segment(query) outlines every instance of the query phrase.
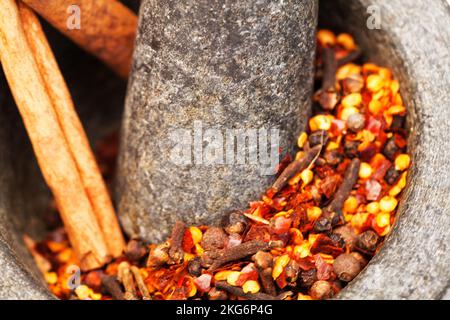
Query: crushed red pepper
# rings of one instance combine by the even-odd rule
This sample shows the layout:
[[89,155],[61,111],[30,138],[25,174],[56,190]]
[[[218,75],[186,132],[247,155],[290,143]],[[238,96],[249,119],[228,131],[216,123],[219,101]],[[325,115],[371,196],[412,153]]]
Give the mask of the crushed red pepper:
[[[390,70],[371,63],[356,64],[360,51],[351,36],[347,34],[336,35],[328,30],[320,30],[317,35],[316,82],[317,91],[314,97],[314,115],[309,119],[307,131],[299,135],[298,142],[299,150],[294,160],[287,158],[280,163],[278,179],[259,201],[251,202],[247,211],[230,213],[223,227],[186,226],[181,222],[177,223],[167,243],[147,245],[131,239],[123,256],[111,262],[103,269],[82,273],[77,280],[76,259],[63,229],[57,229],[44,240],[37,243],[27,237],[26,242],[52,292],[61,299],[156,299],[254,299],[259,300],[282,299],[291,300],[326,299],[335,296],[348,282],[352,281],[379,249],[394,222],[399,195],[406,185],[407,170],[412,162],[406,151],[407,144],[404,123],[406,110],[399,92],[399,82],[394,79]],[[107,181],[111,178],[117,151],[116,138],[110,137],[100,146],[99,160]]]

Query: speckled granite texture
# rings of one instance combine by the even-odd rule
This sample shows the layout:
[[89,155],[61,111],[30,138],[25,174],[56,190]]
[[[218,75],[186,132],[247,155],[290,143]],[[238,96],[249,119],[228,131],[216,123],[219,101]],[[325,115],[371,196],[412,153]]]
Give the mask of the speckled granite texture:
[[144,0],[141,7],[139,29],[123,124],[118,176],[117,199],[120,218],[127,233],[133,237],[139,237],[149,241],[161,241],[165,239],[175,221],[180,219],[193,224],[216,224],[227,211],[247,208],[248,202],[259,197],[274,179],[275,166],[283,155],[278,156],[278,147],[273,148],[277,156],[268,174],[261,174],[261,157],[254,163],[236,164],[223,157],[209,165],[197,157],[203,153],[187,139],[183,141],[189,153],[189,164],[173,163],[171,154],[179,139],[171,140],[170,135],[177,129],[189,129],[193,138],[194,122],[201,123],[204,136],[203,149],[211,145],[206,141],[207,129],[218,129],[224,140],[213,138],[210,143],[218,143],[222,151],[227,150],[222,142],[229,142],[225,134],[227,129],[279,129],[279,147],[285,152],[292,153],[296,138],[303,128],[309,111],[312,91],[313,62],[317,16],[317,1],[297,0],[276,1],[256,0],[240,1],[234,0],[162,1]]

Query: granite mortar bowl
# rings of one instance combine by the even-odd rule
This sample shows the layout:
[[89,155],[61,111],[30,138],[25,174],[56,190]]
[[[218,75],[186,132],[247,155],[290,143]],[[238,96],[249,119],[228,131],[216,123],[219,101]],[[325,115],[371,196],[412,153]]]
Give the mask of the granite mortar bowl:
[[[450,192],[450,161],[450,97],[447,93],[450,83],[450,8],[446,1],[435,1],[431,4],[424,0],[321,0],[320,5],[320,19],[322,26],[350,32],[361,46],[366,58],[392,69],[401,84],[401,93],[408,108],[409,150],[413,157],[413,164],[399,208],[399,215],[394,228],[380,251],[361,274],[340,293],[338,299],[431,299],[450,298],[450,201],[447,196]],[[24,233],[39,239],[46,233],[44,222],[50,195],[40,174],[22,123],[11,97],[2,73],[0,81],[0,299],[53,299],[25,247],[22,238]],[[77,48],[52,29],[46,28],[91,142],[119,128],[126,86],[98,62]]]

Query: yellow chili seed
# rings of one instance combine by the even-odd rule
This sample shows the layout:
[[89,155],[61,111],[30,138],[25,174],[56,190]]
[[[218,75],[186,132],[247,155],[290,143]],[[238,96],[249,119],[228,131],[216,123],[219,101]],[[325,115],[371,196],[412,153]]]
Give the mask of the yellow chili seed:
[[398,203],[397,199],[395,197],[389,196],[384,196],[379,202],[380,210],[384,212],[390,212],[394,211]]
[[367,88],[372,92],[376,92],[383,88],[384,83],[383,79],[381,76],[374,74],[372,74],[367,77],[366,84]]
[[323,46],[334,46],[336,43],[336,37],[333,32],[329,31],[331,30],[322,29],[317,32],[317,38],[319,43]]
[[306,132],[302,132],[298,138],[297,144],[299,148],[303,148],[304,145],[308,138],[308,136]]
[[315,242],[317,239],[319,235],[317,234],[309,234],[308,239],[309,244],[312,246]]
[[275,260],[273,269],[272,274],[273,279],[275,280],[280,276],[284,269],[286,267],[290,260],[290,257],[286,254],[276,258]]
[[198,227],[192,226],[189,229],[189,230],[191,234],[192,238],[194,244],[200,243],[200,242],[202,239],[202,232]]
[[249,280],[244,283],[242,288],[245,294],[246,293],[258,293],[260,290],[260,286],[258,282],[254,280]]
[[378,227],[383,228],[390,225],[390,214],[388,213],[380,213],[376,216],[375,220]]
[[371,164],[365,163],[367,162],[362,162],[359,169],[359,176],[361,179],[365,179],[369,178],[372,174],[373,171],[370,165]]
[[345,108],[348,107],[355,107],[359,106],[362,102],[362,97],[360,93],[350,93],[343,98],[341,103]]
[[201,246],[201,245],[197,243],[196,245],[195,243],[195,250],[198,255],[199,255],[203,254],[204,250]]
[[305,186],[309,184],[313,179],[314,174],[313,173],[310,169],[306,169],[301,172],[301,178],[303,182],[303,186]]
[[399,171],[403,171],[409,168],[411,160],[410,161],[410,156],[407,154],[401,154],[397,156],[395,160],[395,169]]
[[236,271],[231,271],[228,275],[226,280],[228,284],[235,286],[236,286],[237,281],[241,273],[242,272]]
[[191,259],[195,258],[195,255],[191,253],[184,252],[183,259],[183,260],[187,262],[188,261],[193,260]]
[[375,214],[379,212],[380,211],[380,207],[378,202],[372,202],[368,204],[367,204],[366,208],[367,212],[371,214]]
[[313,207],[307,208],[307,216],[309,221],[314,221],[318,219],[321,216],[322,212],[321,208],[315,206]]
[[337,43],[346,49],[350,51],[355,50],[356,46],[356,45],[352,36],[346,33],[342,33],[338,35],[337,39]]
[[343,209],[345,213],[355,213],[358,207],[358,200],[353,196],[349,196],[345,201],[343,207]]
[[340,119],[346,121],[350,116],[354,114],[359,113],[359,110],[355,107],[345,107],[340,113]]

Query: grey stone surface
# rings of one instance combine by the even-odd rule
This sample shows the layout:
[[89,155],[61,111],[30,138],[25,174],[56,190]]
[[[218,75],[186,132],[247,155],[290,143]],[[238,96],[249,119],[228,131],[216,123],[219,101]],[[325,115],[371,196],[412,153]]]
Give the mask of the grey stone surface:
[[[202,124],[204,136],[208,135],[207,129],[218,129],[224,141],[216,137],[208,142],[203,138],[203,151],[215,143],[225,152],[223,144],[231,142],[225,135],[226,129],[279,129],[279,146],[284,152],[291,153],[298,135],[306,122],[311,100],[315,30],[317,19],[317,0],[293,0],[279,1],[257,0],[239,1],[235,0],[161,1],[144,0],[141,7],[137,41],[123,124],[118,176],[117,199],[120,218],[128,235],[151,241],[161,241],[165,239],[175,221],[180,219],[193,224],[216,224],[227,211],[246,208],[249,202],[259,197],[273,180],[278,156],[269,174],[261,172],[261,157],[254,163],[236,164],[217,154],[220,160],[208,164],[204,157],[200,162],[197,157],[203,153],[194,148],[186,135],[183,146],[189,153],[189,165],[174,162],[171,153],[179,145],[178,139],[171,140],[170,135],[177,129],[193,130],[195,120]],[[247,150],[256,151],[253,143]],[[261,156],[261,147],[256,152]]]
[[[321,1],[322,21],[330,26],[339,27],[351,32],[362,46],[364,51],[371,60],[393,69],[396,77],[401,81],[401,92],[409,111],[409,122],[410,130],[409,147],[413,157],[413,165],[408,178],[408,184],[399,207],[399,217],[393,230],[381,250],[372,260],[367,267],[340,295],[340,299],[438,299],[445,296],[450,283],[450,182],[449,174],[450,170],[449,152],[450,148],[450,96],[448,91],[450,86],[450,8],[446,1],[407,0],[403,1],[373,0],[353,0],[325,1]],[[368,12],[378,12],[381,19],[380,30],[371,30],[367,28]]]

